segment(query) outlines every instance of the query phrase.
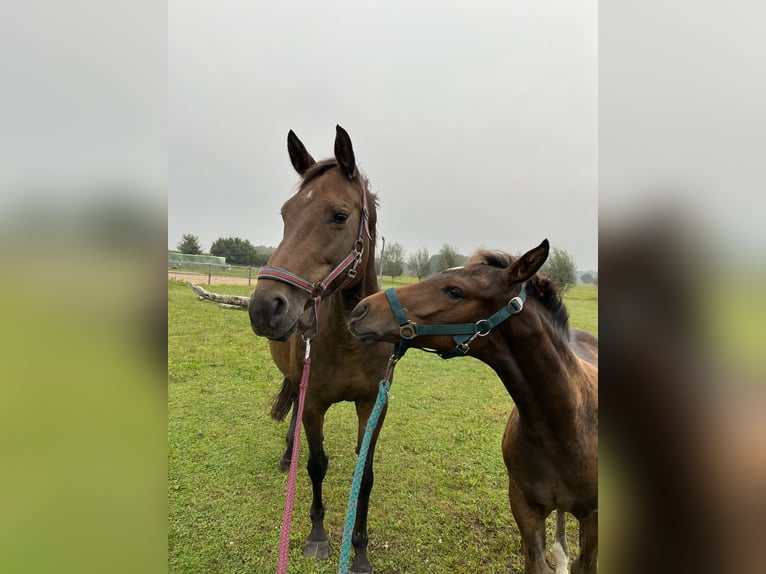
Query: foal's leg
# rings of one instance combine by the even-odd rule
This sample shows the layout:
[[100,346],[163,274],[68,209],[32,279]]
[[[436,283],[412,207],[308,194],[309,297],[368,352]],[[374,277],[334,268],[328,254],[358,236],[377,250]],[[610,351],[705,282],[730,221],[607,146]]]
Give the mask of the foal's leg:
[[294,436],[297,416],[297,397],[293,401],[291,419],[286,435],[285,434],[286,449],[281,458],[278,465],[279,470],[283,472],[289,470],[292,454],[294,440]]
[[303,551],[304,556],[324,560],[330,556],[330,548],[323,524],[325,511],[322,499],[322,487],[328,464],[328,459],[323,447],[323,425],[326,408],[309,403],[308,397],[304,408],[303,421],[309,449],[309,455],[307,467],[308,473],[312,483],[312,503],[310,513],[312,528]]
[[555,574],[545,560],[545,513],[530,506],[522,492],[509,475],[509,499],[512,512],[520,531],[525,561],[524,574]]
[[598,512],[596,511],[584,518],[579,520],[579,529],[580,553],[573,565],[572,574],[597,574],[598,538]]
[[568,574],[569,553],[566,538],[566,512],[562,510],[557,510],[556,538],[553,549],[553,554],[556,560],[556,574]]
[[[373,463],[375,446],[386,415],[387,407],[384,407],[380,414],[376,428],[371,438],[362,478],[357,506],[356,518],[352,534],[352,544],[355,551],[350,573],[355,574],[372,574],[372,568],[367,556],[368,535],[367,530],[367,521],[369,505],[369,498],[373,487],[374,479]],[[361,446],[366,427],[374,402],[357,402],[356,407],[358,419],[358,432],[357,455]]]

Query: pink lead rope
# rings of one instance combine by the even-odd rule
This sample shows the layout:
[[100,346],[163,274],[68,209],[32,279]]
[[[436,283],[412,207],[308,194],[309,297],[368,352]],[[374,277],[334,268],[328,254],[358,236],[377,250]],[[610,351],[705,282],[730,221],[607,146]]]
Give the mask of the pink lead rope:
[[277,574],[285,574],[287,570],[292,515],[294,499],[298,464],[303,410],[310,371],[310,338],[305,341],[306,345],[303,364],[303,371],[300,384],[297,416],[293,439],[293,445],[282,523],[281,533],[278,553]]

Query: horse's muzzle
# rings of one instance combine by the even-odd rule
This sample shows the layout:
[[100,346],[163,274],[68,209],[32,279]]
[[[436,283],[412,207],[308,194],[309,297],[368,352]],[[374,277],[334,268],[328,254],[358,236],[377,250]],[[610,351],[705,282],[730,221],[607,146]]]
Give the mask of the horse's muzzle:
[[380,340],[380,334],[364,325],[364,320],[368,313],[370,308],[369,303],[362,301],[354,308],[349,316],[348,325],[349,330],[353,336],[363,340]]
[[296,329],[298,315],[290,312],[291,307],[287,298],[281,293],[272,291],[260,293],[254,291],[248,304],[248,310],[251,326],[255,334],[259,336],[264,336],[270,339],[283,341],[288,339]]

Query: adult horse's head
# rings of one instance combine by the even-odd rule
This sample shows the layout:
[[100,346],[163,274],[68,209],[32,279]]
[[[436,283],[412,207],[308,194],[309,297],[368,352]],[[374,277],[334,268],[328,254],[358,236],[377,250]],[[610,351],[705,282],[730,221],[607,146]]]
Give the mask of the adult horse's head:
[[258,335],[283,341],[292,335],[304,310],[318,297],[326,297],[338,289],[352,288],[362,277],[356,273],[357,266],[365,269],[371,256],[374,239],[369,232],[375,225],[375,204],[357,167],[351,141],[346,131],[337,125],[334,158],[316,162],[296,135],[290,130],[287,140],[289,155],[293,166],[302,178],[298,191],[282,206],[281,213],[284,223],[283,239],[261,273],[248,305],[252,329]]

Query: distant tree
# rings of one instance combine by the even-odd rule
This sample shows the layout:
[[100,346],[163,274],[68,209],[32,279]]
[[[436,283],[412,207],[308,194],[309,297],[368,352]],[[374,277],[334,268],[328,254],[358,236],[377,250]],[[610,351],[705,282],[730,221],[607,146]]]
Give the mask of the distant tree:
[[557,282],[561,287],[562,291],[566,291],[576,284],[576,265],[572,256],[565,250],[553,247],[548,259],[541,269],[541,273],[549,276]]
[[177,248],[181,253],[185,254],[198,255],[202,253],[201,247],[199,243],[199,239],[197,236],[190,234],[183,234],[181,242],[177,243]]
[[594,285],[598,286],[598,276],[597,274],[593,281]]
[[586,273],[581,276],[581,281],[586,284],[592,284],[594,280],[593,276],[589,273]]
[[422,248],[417,251],[408,257],[407,263],[410,273],[414,274],[419,280],[430,275],[430,256],[427,248]]
[[445,244],[439,252],[438,257],[437,270],[439,271],[461,265],[465,261],[466,257],[460,254],[457,249],[449,245]]
[[220,238],[214,241],[210,249],[210,255],[221,256],[226,258],[227,263],[237,265],[256,266],[263,265],[268,258],[265,254],[259,254],[254,246],[247,240],[236,237],[231,237],[227,238]]
[[396,276],[400,276],[404,272],[405,252],[403,246],[397,243],[393,243],[386,246],[385,252],[382,256],[382,274],[391,276],[392,282]]

